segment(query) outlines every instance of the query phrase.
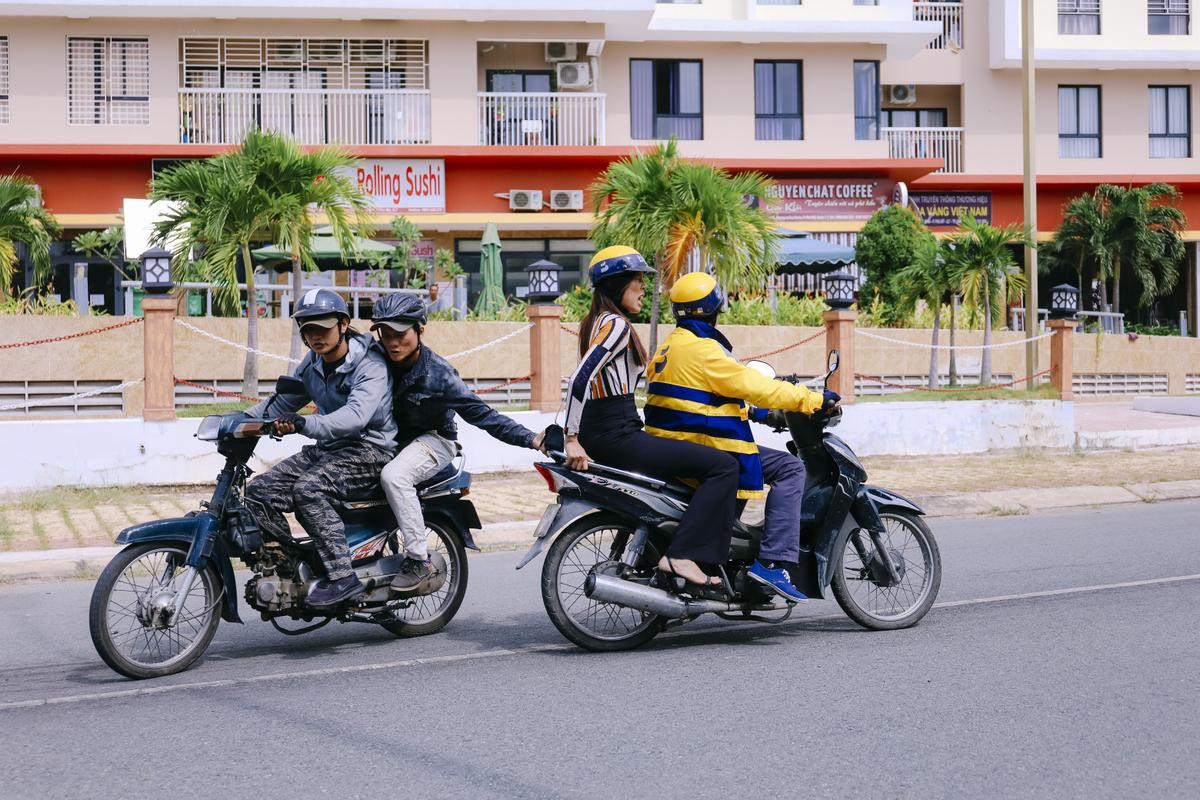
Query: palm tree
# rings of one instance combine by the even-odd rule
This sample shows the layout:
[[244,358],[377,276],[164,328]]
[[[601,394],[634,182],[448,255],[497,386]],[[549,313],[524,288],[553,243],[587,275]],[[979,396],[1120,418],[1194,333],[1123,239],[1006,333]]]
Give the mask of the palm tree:
[[721,168],[680,159],[674,139],[647,152],[613,163],[589,189],[597,218],[590,235],[598,248],[623,243],[651,256],[658,272],[652,288],[650,350],[656,350],[661,293],[694,263],[710,269],[726,288],[759,287],[774,267],[776,238],[769,216],[746,201],[752,197],[758,206],[766,205],[769,180],[757,173],[730,174]]
[[59,236],[61,229],[54,215],[41,206],[36,185],[25,177],[14,174],[0,177],[0,297],[5,297],[11,292],[14,273],[18,264],[16,243],[21,242],[27,246],[34,269],[35,280],[40,283],[49,277],[51,269],[50,246]]
[[[365,201],[352,183],[332,171],[350,158],[335,151],[320,150],[303,154],[296,145],[278,134],[250,131],[243,147],[204,161],[185,162],[156,176],[151,199],[170,201],[173,207],[157,225],[158,242],[171,245],[178,265],[186,270],[190,254],[199,256],[192,268],[204,279],[224,288],[217,296],[225,308],[239,307],[238,266],[243,265],[246,282],[247,347],[258,349],[257,300],[250,243],[269,238],[293,254],[293,297],[300,298],[299,265],[315,268],[310,251],[313,210],[323,210],[344,254],[352,252],[354,246],[349,213],[358,229],[366,228]],[[257,359],[253,352],[247,352],[243,377],[243,394],[256,395],[258,382]],[[292,359],[299,356],[298,332],[293,332]]]
[[1187,221],[1183,212],[1174,205],[1180,196],[1179,189],[1168,183],[1153,183],[1143,187],[1127,188],[1106,184],[1097,187],[1096,192],[1108,209],[1111,240],[1114,311],[1120,311],[1120,289],[1123,267],[1127,264],[1141,283],[1142,291],[1138,305],[1147,306],[1157,297],[1170,291],[1178,280],[1179,264],[1183,257],[1184,247],[1179,235]]
[[943,301],[951,288],[951,284],[944,247],[932,234],[926,233],[918,242],[912,263],[902,268],[897,274],[897,283],[901,288],[902,305],[911,306],[918,300],[924,300],[931,308],[933,313],[930,363],[928,387],[935,390],[938,386],[938,348],[941,319],[940,314]]
[[103,259],[127,280],[135,280],[136,266],[124,258],[124,225],[113,225],[101,231],[92,230],[76,236],[72,243],[73,249],[90,257]]
[[984,333],[980,380],[981,386],[991,383],[991,334],[993,322],[1002,317],[1006,302],[1019,298],[1026,284],[1023,271],[1015,259],[1011,245],[1022,244],[1028,241],[1027,233],[1017,224],[997,228],[964,215],[960,221],[960,232],[953,237],[954,249],[948,250],[949,258],[948,268],[952,284],[958,286],[965,299],[982,310]]
[[1108,228],[1109,218],[1096,193],[1081,195],[1071,200],[1064,209],[1062,223],[1055,233],[1051,248],[1046,248],[1050,267],[1055,262],[1070,266],[1076,273],[1081,299],[1091,298],[1091,292],[1084,289],[1086,276],[1095,271],[1100,282],[1102,307],[1107,303],[1107,291],[1106,282],[1110,275],[1113,261]]
[[[263,204],[260,212],[263,225],[278,246],[291,252],[292,270],[292,296],[297,301],[301,295],[303,269],[318,269],[310,253],[315,214],[322,213],[344,256],[355,252],[355,233],[364,236],[371,235],[367,199],[354,183],[337,170],[357,164],[357,159],[347,152],[336,148],[324,147],[305,152],[293,138],[271,131],[250,130],[240,150],[229,154],[243,162],[245,171]],[[293,328],[290,357],[296,360],[300,353],[299,330]]]

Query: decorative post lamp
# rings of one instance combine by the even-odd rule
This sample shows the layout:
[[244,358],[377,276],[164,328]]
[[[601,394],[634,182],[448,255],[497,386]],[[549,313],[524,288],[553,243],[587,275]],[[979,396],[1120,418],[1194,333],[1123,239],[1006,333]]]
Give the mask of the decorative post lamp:
[[857,312],[851,308],[855,300],[856,278],[847,272],[838,272],[825,276],[823,281],[826,294],[826,302],[831,308],[822,315],[826,326],[826,344],[827,358],[834,349],[839,351],[839,369],[830,377],[829,388],[841,395],[843,404],[852,404],[855,400],[854,331]]
[[1052,331],[1050,369],[1051,382],[1061,400],[1070,400],[1073,396],[1073,334],[1076,328],[1079,302],[1079,291],[1073,286],[1065,284],[1051,288],[1051,301],[1047,326]]
[[139,258],[142,269],[142,289],[149,294],[165,294],[174,288],[172,276],[172,254],[167,250],[160,247],[154,247],[142,253]]
[[561,356],[560,329],[563,307],[554,301],[562,294],[559,287],[559,273],[563,267],[547,260],[539,260],[525,268],[528,278],[526,314],[532,325],[530,332],[530,408],[534,411],[557,411],[561,403]]
[[532,303],[553,303],[562,293],[559,287],[559,273],[563,268],[556,263],[543,259],[535,262],[524,268],[527,274],[528,286],[527,300]]
[[846,272],[838,272],[824,276],[823,282],[826,294],[826,302],[832,309],[848,309],[853,305],[855,300],[854,296],[856,280],[853,275]]
[[176,419],[174,403],[173,330],[177,299],[168,293],[174,288],[171,266],[171,253],[163,248],[153,248],[142,253],[139,259],[142,267],[142,287],[146,293],[142,301],[144,317],[144,397],[143,418],[148,421],[167,421]]

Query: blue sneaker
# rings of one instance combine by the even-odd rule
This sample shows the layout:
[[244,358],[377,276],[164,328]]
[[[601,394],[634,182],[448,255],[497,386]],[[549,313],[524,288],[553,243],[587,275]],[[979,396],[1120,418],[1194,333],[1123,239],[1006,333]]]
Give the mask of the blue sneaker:
[[809,599],[806,595],[794,586],[787,571],[780,567],[769,567],[761,561],[756,560],[747,571],[748,577],[775,592],[791,603],[805,603]]

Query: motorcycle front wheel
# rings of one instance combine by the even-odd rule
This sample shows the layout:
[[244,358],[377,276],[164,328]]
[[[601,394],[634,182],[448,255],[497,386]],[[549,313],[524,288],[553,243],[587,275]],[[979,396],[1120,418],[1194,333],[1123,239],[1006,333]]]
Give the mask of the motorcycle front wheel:
[[601,515],[589,515],[571,525],[558,536],[549,549],[542,569],[541,588],[544,604],[550,619],[563,636],[578,646],[591,651],[615,651],[633,649],[653,639],[663,628],[666,621],[663,617],[618,605],[590,600],[584,592],[585,579],[597,564],[619,561],[634,532],[633,527],[618,518]]
[[891,586],[883,585],[872,562],[877,556],[874,543],[867,531],[860,529],[853,532],[831,564],[831,586],[835,599],[848,616],[861,626],[871,630],[894,630],[910,627],[920,621],[933,605],[940,587],[941,573],[940,551],[929,528],[920,516],[905,512],[881,512],[885,531],[880,537],[901,574],[899,582]]
[[426,521],[429,554],[440,553],[447,566],[447,576],[442,586],[435,592],[410,599],[405,606],[395,611],[393,621],[383,622],[382,626],[394,635],[401,637],[413,637],[431,634],[441,630],[454,616],[465,598],[468,574],[466,550],[459,533],[438,520]]
[[164,609],[173,605],[185,571],[186,548],[179,544],[157,542],[130,546],[118,553],[102,572],[93,591],[89,614],[91,638],[99,655],[110,668],[127,677],[138,679],[167,676],[185,670],[203,654],[214,636],[220,620],[222,585],[211,564],[201,570],[175,615],[165,619]]

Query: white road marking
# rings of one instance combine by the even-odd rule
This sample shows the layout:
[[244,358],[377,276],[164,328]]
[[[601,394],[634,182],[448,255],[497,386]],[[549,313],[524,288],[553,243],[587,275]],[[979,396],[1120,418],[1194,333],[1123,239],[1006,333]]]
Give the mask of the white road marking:
[[[0,703],[0,711],[25,708],[72,704],[95,700],[104,700],[165,694],[199,689],[218,688],[281,681],[289,681],[299,678],[338,675],[430,665],[449,664],[520,655],[550,652],[577,651],[576,646],[568,644],[534,645],[520,648],[487,650],[482,652],[401,660],[215,680],[133,688],[129,689]],[[1065,596],[1109,590],[1170,584],[1200,580],[1200,574],[1187,575],[1022,593],[936,603],[933,608],[951,608],[1007,602],[1030,599]],[[795,622],[803,622],[819,619],[838,619],[842,614],[806,617]]]

